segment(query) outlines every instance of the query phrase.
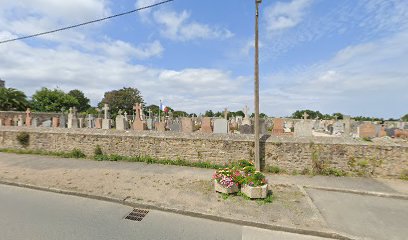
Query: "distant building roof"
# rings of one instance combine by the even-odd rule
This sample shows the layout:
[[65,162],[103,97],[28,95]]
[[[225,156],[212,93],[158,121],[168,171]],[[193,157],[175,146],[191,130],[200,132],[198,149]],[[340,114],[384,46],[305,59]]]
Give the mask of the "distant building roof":
[[5,81],[0,79],[0,88],[4,88],[5,86]]

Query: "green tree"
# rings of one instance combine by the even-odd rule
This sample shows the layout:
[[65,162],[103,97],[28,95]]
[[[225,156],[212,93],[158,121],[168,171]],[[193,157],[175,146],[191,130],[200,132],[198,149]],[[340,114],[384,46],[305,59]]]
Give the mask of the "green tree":
[[206,117],[214,117],[214,114],[212,110],[207,110],[204,115]]
[[29,103],[25,94],[21,91],[17,90],[13,88],[0,88],[0,110],[7,111],[13,110],[22,111],[26,109],[28,107]]
[[79,90],[75,89],[76,90],[72,90],[67,94],[77,99],[78,101],[78,106],[74,106],[78,109],[79,112],[85,112],[90,108],[91,108],[90,104],[90,100],[87,98],[85,96],[83,92]]
[[308,119],[314,119],[318,117],[321,119],[323,118],[323,113],[322,115],[319,111],[305,110],[297,110],[297,111],[293,113],[291,117],[297,119],[302,119],[305,112],[307,113],[308,117]]
[[408,114],[407,114],[402,117],[401,118],[402,121],[407,122],[408,122]]
[[36,91],[32,97],[31,103],[33,110],[43,112],[60,112],[62,108],[68,109],[71,107],[78,106],[79,104],[78,100],[74,97],[65,93],[61,90],[57,89],[52,90],[47,88],[43,88],[40,90]]
[[128,88],[124,87],[124,88],[107,92],[104,94],[104,98],[102,100],[98,105],[99,108],[103,108],[104,104],[108,104],[110,108],[110,111],[112,114],[114,117],[119,110],[125,111],[129,114],[133,112],[133,108],[136,103],[140,103],[144,104],[144,101],[139,90],[135,88]]
[[243,111],[240,110],[236,112],[235,111],[234,116],[240,116],[245,117],[245,115]]

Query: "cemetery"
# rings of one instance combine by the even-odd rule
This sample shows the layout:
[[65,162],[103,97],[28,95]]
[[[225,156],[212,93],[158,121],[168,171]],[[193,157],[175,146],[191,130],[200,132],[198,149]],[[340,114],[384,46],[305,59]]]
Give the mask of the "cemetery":
[[[189,162],[206,162],[218,165],[227,165],[243,159],[253,159],[253,119],[249,118],[248,107],[244,108],[245,117],[228,117],[228,109],[224,110],[224,117],[173,117],[171,113],[160,117],[150,113],[146,117],[143,111],[143,105],[135,102],[132,114],[118,110],[116,117],[112,119],[109,105],[105,104],[98,115],[86,114],[79,114],[74,106],[66,112],[56,113],[32,113],[30,108],[23,112],[0,112],[0,149],[25,149],[61,152],[69,152],[76,148],[88,156],[92,156],[98,145],[106,155],[113,154],[123,156],[144,156],[157,159],[178,160]],[[266,118],[260,120],[261,138],[261,164],[263,169],[276,168],[281,169],[288,173],[306,173],[317,170],[324,174],[330,172],[353,175],[399,177],[405,170],[402,166],[408,166],[408,122],[386,122],[382,124],[354,121],[347,115],[341,120],[310,120],[305,112],[303,119],[279,118]],[[26,132],[29,136],[28,144],[24,147],[17,139],[20,132]]]

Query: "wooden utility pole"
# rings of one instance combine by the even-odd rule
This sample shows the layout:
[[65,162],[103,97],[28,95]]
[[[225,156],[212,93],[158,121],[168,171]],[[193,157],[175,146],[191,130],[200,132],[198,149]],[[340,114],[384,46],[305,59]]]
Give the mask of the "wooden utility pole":
[[255,0],[256,7],[255,24],[255,79],[254,77],[255,85],[254,89],[255,95],[254,103],[255,115],[255,125],[254,123],[255,129],[255,148],[254,146],[255,164],[256,170],[259,171],[261,170],[260,161],[260,137],[259,114],[259,47],[258,40],[259,42],[258,30],[259,8],[259,4],[261,4],[262,0]]

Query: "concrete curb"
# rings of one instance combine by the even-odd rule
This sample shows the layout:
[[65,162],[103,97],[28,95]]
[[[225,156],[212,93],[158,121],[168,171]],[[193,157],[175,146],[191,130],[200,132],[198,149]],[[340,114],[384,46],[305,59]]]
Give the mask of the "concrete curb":
[[309,195],[305,190],[303,186],[299,185],[297,185],[298,188],[302,194],[304,194],[305,197],[314,214],[318,220],[322,223],[324,227],[328,228],[328,227],[327,223],[319,210],[313,202],[313,201]]
[[408,195],[398,194],[383,193],[379,192],[364,191],[347,189],[335,188],[320,187],[307,185],[302,187],[306,188],[320,190],[326,191],[339,192],[355,194],[367,196],[373,196],[378,197],[391,198],[404,200],[408,200]]
[[336,232],[327,232],[315,230],[288,227],[279,225],[275,225],[234,219],[189,211],[158,206],[146,204],[135,203],[126,201],[127,198],[123,199],[112,198],[108,197],[93,195],[71,191],[54,188],[45,187],[28,184],[0,180],[0,184],[31,189],[55,193],[75,196],[104,201],[116,203],[136,208],[141,208],[161,211],[179,214],[187,216],[202,218],[222,222],[226,222],[235,224],[240,225],[272,230],[312,236],[342,240],[357,240],[362,239],[358,237],[352,236],[348,234]]

